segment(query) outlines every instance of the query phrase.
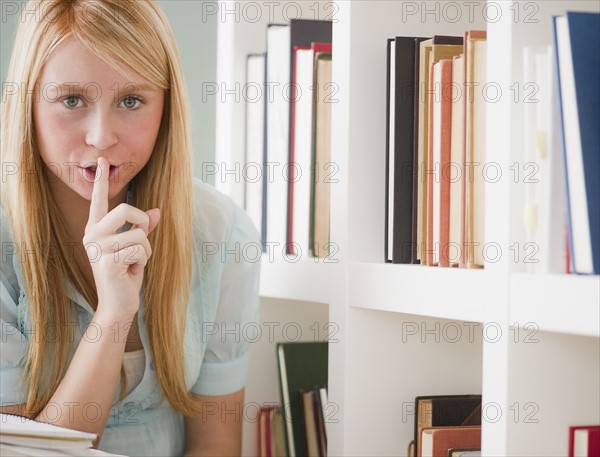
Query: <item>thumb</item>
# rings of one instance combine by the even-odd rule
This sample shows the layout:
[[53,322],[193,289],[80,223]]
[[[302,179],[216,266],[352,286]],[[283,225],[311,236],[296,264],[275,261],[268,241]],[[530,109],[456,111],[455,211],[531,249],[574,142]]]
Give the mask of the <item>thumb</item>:
[[146,211],[146,213],[149,217],[149,223],[148,234],[150,234],[156,227],[157,226],[160,219],[160,210],[157,208],[156,208]]

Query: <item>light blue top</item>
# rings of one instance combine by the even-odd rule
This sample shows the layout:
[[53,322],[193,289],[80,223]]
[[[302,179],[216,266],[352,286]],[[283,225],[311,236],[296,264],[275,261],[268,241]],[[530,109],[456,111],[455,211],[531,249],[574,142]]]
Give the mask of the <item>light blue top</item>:
[[[256,338],[258,326],[258,294],[261,248],[259,235],[247,214],[229,198],[209,185],[194,178],[194,222],[193,275],[184,342],[186,377],[190,391],[203,395],[223,395],[235,392],[244,387],[248,366],[248,346]],[[143,309],[143,290],[138,315],[140,337],[145,351],[146,366],[141,382],[119,403],[117,392],[99,448],[108,452],[133,456],[178,456],[183,454],[185,445],[183,417],[172,409],[166,400],[159,404],[161,392],[151,354]],[[0,263],[0,406],[25,403],[26,393],[21,380],[29,339],[34,335],[28,314],[28,300],[25,294],[19,262],[6,219],[2,211],[0,222],[2,257]],[[72,357],[93,315],[93,309],[69,282],[69,292],[75,325],[75,336],[71,352]],[[97,411],[92,405],[85,413],[95,417]]]

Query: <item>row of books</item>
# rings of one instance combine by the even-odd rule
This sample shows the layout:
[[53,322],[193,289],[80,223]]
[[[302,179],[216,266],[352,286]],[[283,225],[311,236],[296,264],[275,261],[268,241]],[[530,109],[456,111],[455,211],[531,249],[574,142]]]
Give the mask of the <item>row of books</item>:
[[[485,115],[486,105],[482,89],[490,79],[485,73],[486,51],[486,35],[484,31],[467,31],[463,37],[435,36],[428,40],[417,37],[397,37],[388,40],[388,72],[385,261],[396,263],[414,263],[442,266],[483,267],[485,243],[484,228]],[[554,45],[545,48],[525,47],[523,57],[523,89],[529,95],[519,104],[524,118],[524,163],[516,164],[521,174],[518,178],[525,190],[524,220],[526,269],[530,272],[600,274],[600,76],[600,13],[569,13],[553,19]]]
[[554,19],[554,45],[546,47],[525,47],[523,55],[523,78],[535,89],[536,103],[524,103],[525,158],[533,173],[531,182],[526,182],[524,221],[526,242],[535,248],[535,261],[526,263],[528,271],[544,273],[565,273],[600,274],[600,121],[600,13],[567,13]]
[[[414,409],[415,414],[414,431],[414,440],[408,445],[408,457],[481,457],[482,396],[478,394],[471,395],[450,395],[422,396],[416,397]],[[568,457],[583,457],[600,456],[600,425],[569,426],[569,442]]]
[[[269,410],[269,422],[265,417],[265,423],[259,425],[259,456],[274,457],[279,455],[283,434],[285,455],[289,457],[327,457],[327,412],[329,408],[327,396],[328,364],[328,342],[289,342],[276,344],[278,373],[280,392],[280,406]],[[281,434],[277,424],[270,425],[273,421],[282,420],[283,425]]]
[[245,179],[245,208],[262,235],[263,247],[267,243],[286,248],[287,254],[320,257],[326,257],[329,253],[330,184],[336,167],[331,163],[331,109],[336,89],[332,79],[332,22],[295,19],[288,24],[269,24],[267,28],[267,52],[247,55],[246,88],[254,87],[261,96],[246,98],[246,117],[245,158],[246,166],[260,169],[255,179]]
[[485,139],[485,104],[482,88],[486,81],[486,31],[465,31],[464,36],[398,37],[388,39],[387,60],[387,123],[385,253],[386,262],[479,268],[484,266],[484,176],[480,166],[485,163],[484,151]]

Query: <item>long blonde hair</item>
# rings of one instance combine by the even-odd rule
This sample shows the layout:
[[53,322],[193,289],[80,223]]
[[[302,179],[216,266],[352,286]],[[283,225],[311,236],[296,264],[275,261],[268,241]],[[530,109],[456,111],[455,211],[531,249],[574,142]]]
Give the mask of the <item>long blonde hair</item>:
[[[81,270],[69,260],[64,222],[52,197],[36,142],[32,113],[33,91],[47,59],[55,48],[68,37],[74,37],[89,51],[117,70],[119,65],[131,68],[157,87],[165,90],[165,106],[157,139],[150,160],[135,178],[136,188],[133,205],[143,210],[158,207],[161,211],[160,225],[148,236],[154,251],[145,270],[143,285],[145,314],[152,355],[163,392],[173,408],[188,416],[196,415],[202,407],[186,388],[183,352],[183,337],[192,270],[192,180],[190,160],[191,148],[188,99],[176,42],[167,20],[155,1],[117,0],[30,0],[25,7],[27,12],[19,26],[6,80],[19,83],[19,92],[13,95],[4,94],[0,121],[2,126],[1,157],[3,163],[11,163],[20,173],[2,180],[2,201],[17,249],[29,304],[30,321],[35,330],[35,338],[30,338],[25,371],[28,390],[26,409],[28,415],[36,416],[49,401],[66,372],[72,329],[67,323],[70,317],[70,303],[66,293],[68,278],[90,304],[96,303],[98,294],[87,289]],[[56,344],[48,344],[50,327],[58,333],[51,338]]]

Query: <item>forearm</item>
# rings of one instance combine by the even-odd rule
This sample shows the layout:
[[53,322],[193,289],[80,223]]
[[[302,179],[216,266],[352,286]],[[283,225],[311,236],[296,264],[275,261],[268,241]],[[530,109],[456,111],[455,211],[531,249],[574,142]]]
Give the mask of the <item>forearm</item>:
[[[116,392],[127,337],[116,338],[116,335],[128,335],[123,330],[132,321],[123,319],[118,320],[97,312],[91,322],[75,353],[71,363],[62,381],[49,402],[36,419],[66,427],[101,435],[109,416],[112,403]],[[118,333],[116,328],[117,324],[120,327]]]

